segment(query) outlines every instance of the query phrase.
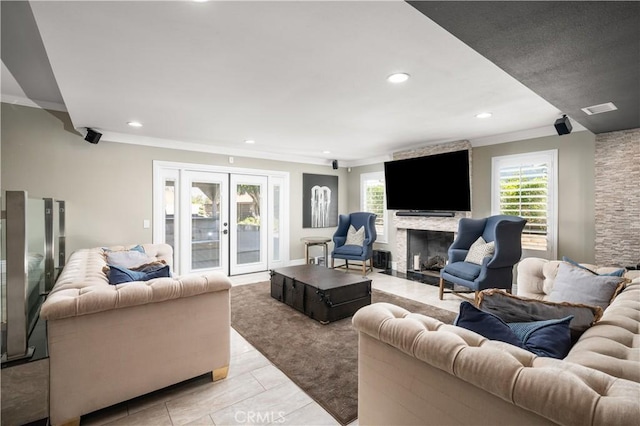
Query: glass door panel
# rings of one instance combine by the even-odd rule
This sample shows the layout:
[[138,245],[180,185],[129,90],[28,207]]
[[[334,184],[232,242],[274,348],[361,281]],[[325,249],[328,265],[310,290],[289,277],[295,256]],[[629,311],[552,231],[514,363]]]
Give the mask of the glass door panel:
[[183,221],[183,242],[182,247],[186,248],[183,258],[183,265],[188,265],[188,272],[207,270],[222,270],[226,275],[228,271],[228,212],[228,176],[224,174],[201,172],[185,172],[185,180],[188,185],[182,198],[181,206],[183,214],[190,219]]
[[165,231],[165,237],[164,239],[165,243],[175,247],[175,242],[176,210],[176,188],[175,181],[171,180],[165,181],[164,196],[164,205]]
[[220,216],[219,212],[220,200],[220,184],[214,183],[192,182],[191,193],[191,227],[192,231],[191,246],[191,269],[208,269],[220,267]]
[[236,274],[263,271],[267,269],[267,211],[266,200],[267,180],[266,176],[237,175],[231,174],[231,180],[232,196],[230,217],[232,218],[230,229],[235,230],[231,235],[231,275]]

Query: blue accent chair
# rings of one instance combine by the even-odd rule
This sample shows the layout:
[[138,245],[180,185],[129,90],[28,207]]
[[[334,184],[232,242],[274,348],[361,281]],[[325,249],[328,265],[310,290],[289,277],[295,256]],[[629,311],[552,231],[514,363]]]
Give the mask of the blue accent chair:
[[[506,215],[496,215],[481,219],[461,218],[458,224],[458,232],[454,241],[448,250],[448,264],[440,271],[439,292],[439,297],[442,301],[445,290],[445,281],[453,284],[453,288],[449,292],[454,294],[475,292],[476,301],[480,291],[490,288],[504,289],[511,293],[513,274],[513,266],[518,263],[522,255],[521,240],[522,231],[527,221],[521,217]],[[494,241],[495,249],[493,256],[484,257],[481,265],[465,261],[470,247],[481,235],[487,243]],[[460,291],[455,289],[455,285],[467,287],[469,291]]]
[[[367,269],[373,270],[372,262],[373,246],[377,236],[375,225],[376,214],[367,212],[356,212],[349,214],[343,214],[339,216],[339,221],[337,229],[333,236],[334,248],[331,254],[331,267],[335,269],[334,262],[335,259],[341,259],[345,260],[344,267],[349,268],[348,263],[349,260],[361,261],[363,276],[366,276]],[[352,224],[357,231],[364,226],[365,232],[364,241],[362,246],[356,245],[346,245],[347,233]],[[366,265],[368,259],[371,266],[368,269]]]

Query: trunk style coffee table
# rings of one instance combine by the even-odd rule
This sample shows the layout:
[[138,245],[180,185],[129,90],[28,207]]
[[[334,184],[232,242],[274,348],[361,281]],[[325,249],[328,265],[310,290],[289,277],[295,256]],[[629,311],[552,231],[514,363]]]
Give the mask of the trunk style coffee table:
[[371,303],[371,280],[359,275],[341,272],[318,265],[299,265],[275,269],[271,271],[271,297],[275,298],[323,324],[342,319],[351,316],[359,309]]

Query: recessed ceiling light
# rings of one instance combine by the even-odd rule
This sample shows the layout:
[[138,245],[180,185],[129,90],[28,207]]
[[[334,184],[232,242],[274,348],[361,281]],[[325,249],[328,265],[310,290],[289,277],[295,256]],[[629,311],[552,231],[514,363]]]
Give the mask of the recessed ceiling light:
[[244,142],[247,144],[254,144],[255,142],[255,140],[245,140]]
[[132,121],[127,123],[129,126],[138,128],[143,126],[140,122],[134,121]]
[[328,150],[326,150],[322,152],[324,153],[322,154],[329,154],[332,152]]
[[388,76],[387,79],[389,82],[396,83],[400,83],[404,82],[408,80],[410,76],[406,73],[396,73]]
[[483,112],[475,115],[476,118],[488,118],[492,116],[492,113],[488,112]]

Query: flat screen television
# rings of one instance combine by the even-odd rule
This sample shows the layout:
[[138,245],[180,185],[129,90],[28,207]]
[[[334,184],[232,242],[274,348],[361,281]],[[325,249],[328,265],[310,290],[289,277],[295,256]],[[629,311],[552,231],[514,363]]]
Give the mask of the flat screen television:
[[470,181],[469,174],[469,150],[451,152],[407,159],[384,162],[386,201],[388,210],[403,210],[419,212],[429,212],[444,211],[448,212],[471,211]]

